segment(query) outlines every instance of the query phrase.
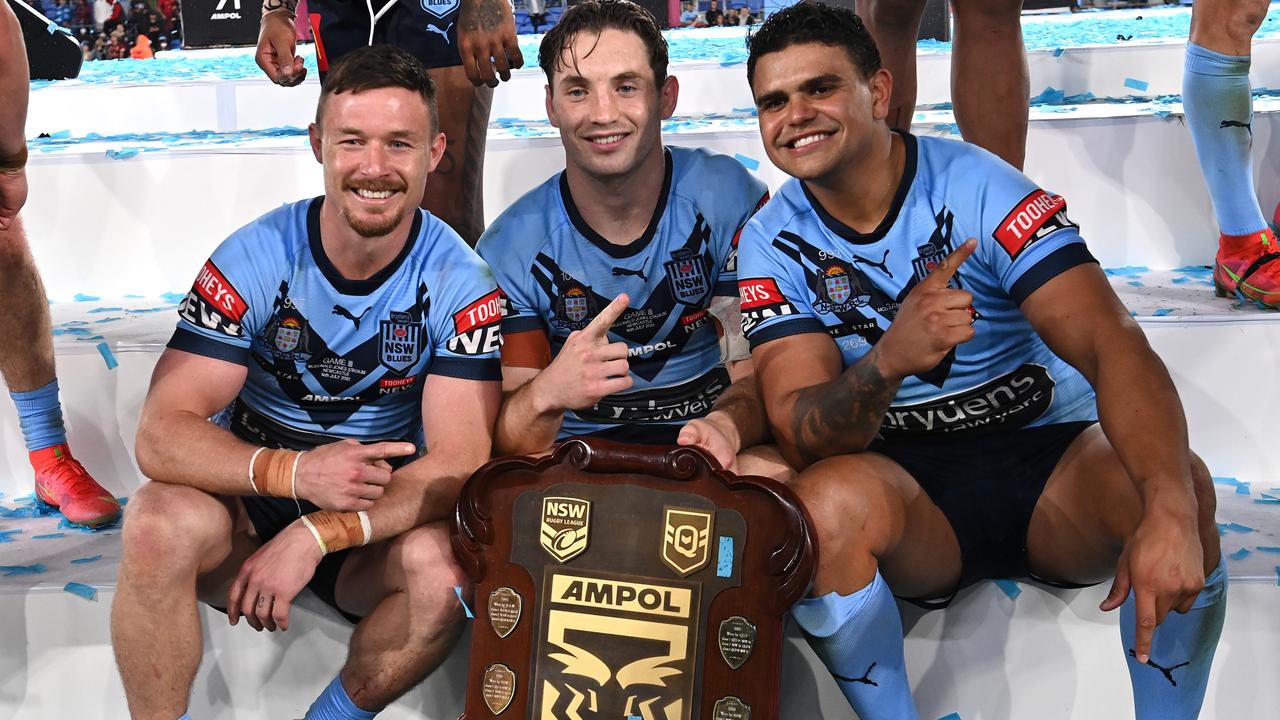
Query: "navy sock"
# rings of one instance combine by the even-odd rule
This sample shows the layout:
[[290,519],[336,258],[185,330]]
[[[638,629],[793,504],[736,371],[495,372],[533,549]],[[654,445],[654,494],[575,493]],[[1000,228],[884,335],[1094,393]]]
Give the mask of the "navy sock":
[[304,720],[372,720],[378,713],[363,710],[356,706],[343,687],[339,676],[335,677],[310,707],[305,715]]
[[1120,624],[1122,642],[1131,679],[1137,720],[1193,720],[1199,716],[1214,655],[1225,619],[1228,581],[1225,560],[1220,558],[1218,566],[1206,579],[1205,586],[1197,598],[1191,610],[1184,614],[1170,612],[1155,630],[1149,664],[1141,664],[1134,657],[1136,603],[1132,592],[1121,607]]
[[1221,234],[1245,237],[1268,227],[1256,197],[1250,153],[1252,113],[1249,79],[1250,57],[1223,55],[1188,41],[1185,58],[1183,89],[1184,111]]
[[59,389],[57,379],[47,385],[32,391],[22,392],[9,392],[16,408],[27,449],[31,452],[67,442],[59,399]]
[[832,674],[856,713],[863,720],[914,720],[918,719],[905,670],[901,618],[890,591],[878,572],[869,585],[848,596],[833,593],[803,600],[792,609],[792,616],[808,637],[810,645]]

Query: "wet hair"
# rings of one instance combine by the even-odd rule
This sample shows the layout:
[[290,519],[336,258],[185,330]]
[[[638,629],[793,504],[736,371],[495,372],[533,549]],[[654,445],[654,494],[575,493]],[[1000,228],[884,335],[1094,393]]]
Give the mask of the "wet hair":
[[439,132],[439,122],[435,85],[425,67],[412,55],[405,51],[390,45],[375,45],[360,48],[346,55],[338,61],[324,79],[317,108],[316,123],[320,125],[327,100],[330,96],[348,92],[357,93],[368,90],[387,88],[402,88],[419,94],[428,106],[433,132]]
[[781,51],[795,44],[818,43],[844,49],[865,80],[881,68],[881,59],[874,40],[861,19],[849,9],[827,5],[820,2],[802,2],[774,13],[747,38],[748,56],[747,69],[748,83],[753,87],[755,66],[759,58],[767,54]]
[[[565,52],[573,53],[572,44],[577,35],[586,32],[599,36],[604,30],[611,29],[632,33],[638,36],[649,51],[649,64],[653,72],[655,84],[659,87],[665,82],[669,58],[667,43],[653,15],[645,8],[629,0],[585,0],[572,6],[562,14],[556,25],[545,34],[539,49],[539,64],[546,75],[548,84],[554,86],[553,73],[563,68],[563,56]],[[579,58],[572,54],[572,60],[575,66]]]

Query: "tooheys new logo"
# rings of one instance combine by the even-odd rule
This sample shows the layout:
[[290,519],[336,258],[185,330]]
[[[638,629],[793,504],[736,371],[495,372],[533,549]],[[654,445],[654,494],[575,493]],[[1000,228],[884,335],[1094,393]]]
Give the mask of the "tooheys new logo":
[[1043,190],[1037,189],[1022,199],[1008,214],[993,231],[992,236],[1004,248],[1011,258],[1016,258],[1024,249],[1040,239],[1058,230],[1068,227],[1079,227],[1068,219],[1066,212],[1066,200],[1060,195],[1050,195]]
[[1023,427],[1040,417],[1051,405],[1056,384],[1043,365],[1025,364],[1012,372],[971,389],[915,405],[893,405],[887,410],[882,428],[883,432],[922,433],[935,433]]
[[775,317],[795,314],[795,309],[785,298],[773,278],[746,278],[739,280],[740,305],[742,318],[743,333],[748,335],[760,324]]
[[249,307],[213,262],[208,260],[198,275],[191,291],[187,294],[179,308],[179,314],[185,320],[194,325],[235,337],[242,336],[241,322]]
[[451,353],[466,355],[481,355],[499,351],[501,344],[500,324],[502,317],[502,302],[499,290],[494,290],[473,302],[453,315],[455,334],[446,344]]

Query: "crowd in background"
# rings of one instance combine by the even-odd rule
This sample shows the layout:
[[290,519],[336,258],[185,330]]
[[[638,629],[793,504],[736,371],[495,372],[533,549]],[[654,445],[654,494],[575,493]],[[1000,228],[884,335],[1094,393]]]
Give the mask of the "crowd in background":
[[683,4],[679,27],[702,27],[747,26],[756,24],[760,19],[758,14],[747,5],[740,2],[729,2],[730,7],[722,7],[719,0],[707,0],[703,3],[689,1]]
[[79,41],[86,60],[98,60],[128,58],[150,58],[156,51],[179,48],[183,42],[178,0],[52,0],[26,0],[32,7],[69,32]]

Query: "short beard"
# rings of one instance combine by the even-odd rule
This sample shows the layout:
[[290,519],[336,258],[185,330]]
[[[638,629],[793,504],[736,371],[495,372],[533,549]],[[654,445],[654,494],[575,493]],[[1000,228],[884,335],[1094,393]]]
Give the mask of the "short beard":
[[376,238],[388,235],[398,226],[403,219],[403,213],[393,216],[379,216],[369,220],[355,217],[351,214],[347,214],[345,219],[350,227],[360,236],[364,238]]

